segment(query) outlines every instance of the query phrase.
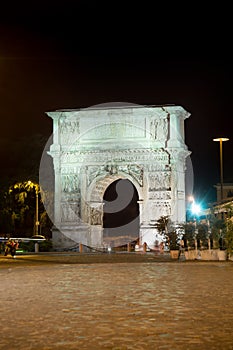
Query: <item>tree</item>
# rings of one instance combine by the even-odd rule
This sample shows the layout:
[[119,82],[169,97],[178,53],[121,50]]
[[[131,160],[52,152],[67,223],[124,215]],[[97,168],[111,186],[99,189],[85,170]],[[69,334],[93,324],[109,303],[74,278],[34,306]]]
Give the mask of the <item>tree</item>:
[[179,243],[180,239],[176,231],[177,230],[173,230],[169,232],[168,231],[167,238],[167,243],[169,247],[170,250],[179,250],[179,245],[180,247]]
[[196,237],[198,246],[200,249],[201,247],[206,248],[208,247],[208,226],[205,224],[201,224],[201,223],[197,225],[197,233]]
[[11,213],[12,221],[14,229],[14,235],[23,235],[30,236],[32,233],[32,228],[34,224],[35,212],[35,204],[34,189],[31,181],[26,181],[22,182],[17,182],[10,186],[8,193],[8,208]]
[[226,222],[226,232],[225,236],[226,242],[227,252],[229,257],[233,255],[233,221],[230,219],[229,218]]
[[195,228],[194,224],[189,223],[184,225],[184,236],[183,236],[185,248],[189,248],[194,249],[195,247]]
[[178,250],[179,248],[179,244],[180,240],[183,236],[183,226],[181,225],[175,225],[173,224],[168,216],[162,216],[157,220],[156,227],[159,232],[164,238],[167,245],[170,249],[171,250]]
[[167,216],[161,216],[157,221],[156,225],[155,225],[157,229],[161,235],[166,235],[168,232],[168,227],[170,223],[169,221],[169,217]]
[[224,238],[226,230],[226,221],[223,219],[214,218],[216,219],[212,221],[211,230],[211,238],[215,241],[216,247],[218,247],[221,249],[225,249],[225,245]]

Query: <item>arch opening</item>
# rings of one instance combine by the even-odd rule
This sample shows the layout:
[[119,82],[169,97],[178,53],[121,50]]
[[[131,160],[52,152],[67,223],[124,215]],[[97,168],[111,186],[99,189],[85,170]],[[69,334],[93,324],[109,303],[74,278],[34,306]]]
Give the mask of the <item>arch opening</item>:
[[139,215],[139,206],[138,202],[139,198],[138,193],[135,187],[132,182],[127,179],[118,179],[110,184],[105,191],[103,198],[104,205],[103,210],[103,242],[109,246],[113,246],[117,247],[125,245],[134,242],[138,241],[139,235],[139,228],[140,224]]

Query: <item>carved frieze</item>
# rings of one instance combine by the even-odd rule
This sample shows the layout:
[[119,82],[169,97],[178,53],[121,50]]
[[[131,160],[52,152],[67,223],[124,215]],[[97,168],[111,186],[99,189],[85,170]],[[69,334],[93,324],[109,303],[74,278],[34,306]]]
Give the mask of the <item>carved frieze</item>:
[[149,199],[158,200],[170,200],[171,198],[171,191],[151,191],[153,192],[149,192]]
[[101,175],[104,176],[106,175],[106,172],[105,165],[101,165],[99,166],[87,166],[86,169],[86,174],[87,184],[88,186],[92,183],[94,179]]
[[69,163],[73,163],[78,164],[82,163],[84,159],[84,154],[80,154],[82,153],[79,151],[65,151],[67,152],[62,152],[60,157],[61,159],[61,164],[65,165]]
[[108,164],[106,164],[106,165],[104,169],[105,169],[105,171],[111,175],[114,175],[118,173],[118,165],[116,163],[112,162]]
[[135,164],[132,164],[128,165],[128,174],[132,176],[137,181],[142,188],[143,184],[143,167],[141,165]]
[[162,171],[167,171],[171,169],[171,166],[168,164],[160,162],[150,162],[152,163],[145,164],[144,169],[144,171],[148,172],[152,172],[153,174],[153,172]]
[[76,167],[66,167],[62,166],[61,169],[61,174],[67,174],[65,175],[74,174],[78,174],[76,173],[80,170]]
[[161,201],[153,201],[151,207],[152,205],[152,209],[153,217],[151,217],[151,220],[156,219],[162,216],[170,216],[171,214],[171,201],[163,201],[159,200]]
[[80,193],[79,191],[77,192],[61,192],[61,197],[62,201],[72,202],[73,200],[73,202],[77,201],[80,197]]
[[68,118],[64,116],[61,116],[59,120],[60,140],[61,145],[66,145],[76,143],[80,142],[79,141],[79,137],[80,131],[79,124],[79,120],[75,119]]
[[95,178],[101,175],[105,176],[118,174],[119,172],[127,174],[131,176],[137,181],[140,186],[143,186],[143,168],[141,165],[137,164],[117,164],[117,163],[113,161],[99,167],[95,166],[89,166],[88,165],[86,174],[87,178],[87,182],[88,186],[90,185]]
[[62,135],[67,134],[79,134],[79,120],[75,119],[73,119],[62,116],[59,121],[60,130],[60,134]]
[[164,118],[160,119],[157,130],[157,139],[161,141],[163,141],[167,140],[168,134],[168,122],[167,118]]
[[91,207],[90,210],[91,221],[91,225],[102,225],[103,210],[99,207],[100,208],[96,207]]
[[148,175],[149,185],[149,191],[154,191],[164,189],[170,189],[171,187],[171,172],[169,171],[164,171],[162,172],[149,173]]
[[79,202],[71,202],[73,203],[67,202],[62,202],[61,205],[61,221],[64,222],[79,222],[80,220],[80,207]]
[[152,139],[155,140],[157,138],[157,134],[158,120],[157,118],[153,118],[152,120],[151,118],[150,125],[150,134]]
[[71,150],[63,151],[60,155],[61,163],[65,167],[69,163],[72,167],[74,163],[76,164],[82,164],[89,163],[96,164],[96,163],[100,164],[109,163],[109,158],[116,164],[127,164],[144,163],[148,163],[148,167],[155,163],[155,166],[160,166],[163,164],[169,164],[169,153],[163,149],[127,149],[123,151],[121,150],[97,150],[83,150],[81,151],[75,150],[75,144]]
[[168,122],[167,118],[152,118],[150,122],[150,131],[151,139],[161,141],[166,141],[168,136]]
[[78,192],[79,188],[79,176],[77,175],[62,175],[61,179],[62,187],[62,191],[65,192],[70,193],[74,192]]

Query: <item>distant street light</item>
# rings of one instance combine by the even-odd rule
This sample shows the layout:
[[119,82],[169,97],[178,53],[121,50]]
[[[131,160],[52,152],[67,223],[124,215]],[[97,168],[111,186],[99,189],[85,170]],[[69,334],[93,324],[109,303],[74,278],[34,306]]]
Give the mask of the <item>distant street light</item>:
[[197,216],[198,216],[201,211],[201,207],[200,204],[198,204],[194,202],[192,205],[192,209],[191,209],[193,214]]
[[188,198],[188,200],[191,204],[190,209],[189,209],[191,212],[192,216],[193,216],[195,221],[197,220],[199,215],[202,210],[201,206],[200,204],[195,202],[195,198],[194,197],[190,195]]
[[221,195],[221,202],[223,199],[223,164],[222,147],[222,142],[230,140],[227,138],[216,138],[212,140],[215,141],[220,142],[220,179],[221,193],[220,191]]

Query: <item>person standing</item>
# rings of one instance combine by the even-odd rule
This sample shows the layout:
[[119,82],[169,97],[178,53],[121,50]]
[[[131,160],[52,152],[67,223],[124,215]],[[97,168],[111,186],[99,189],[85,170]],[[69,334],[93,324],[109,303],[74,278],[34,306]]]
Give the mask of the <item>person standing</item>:
[[184,250],[184,241],[182,238],[179,243],[179,254],[178,259],[179,259]]

